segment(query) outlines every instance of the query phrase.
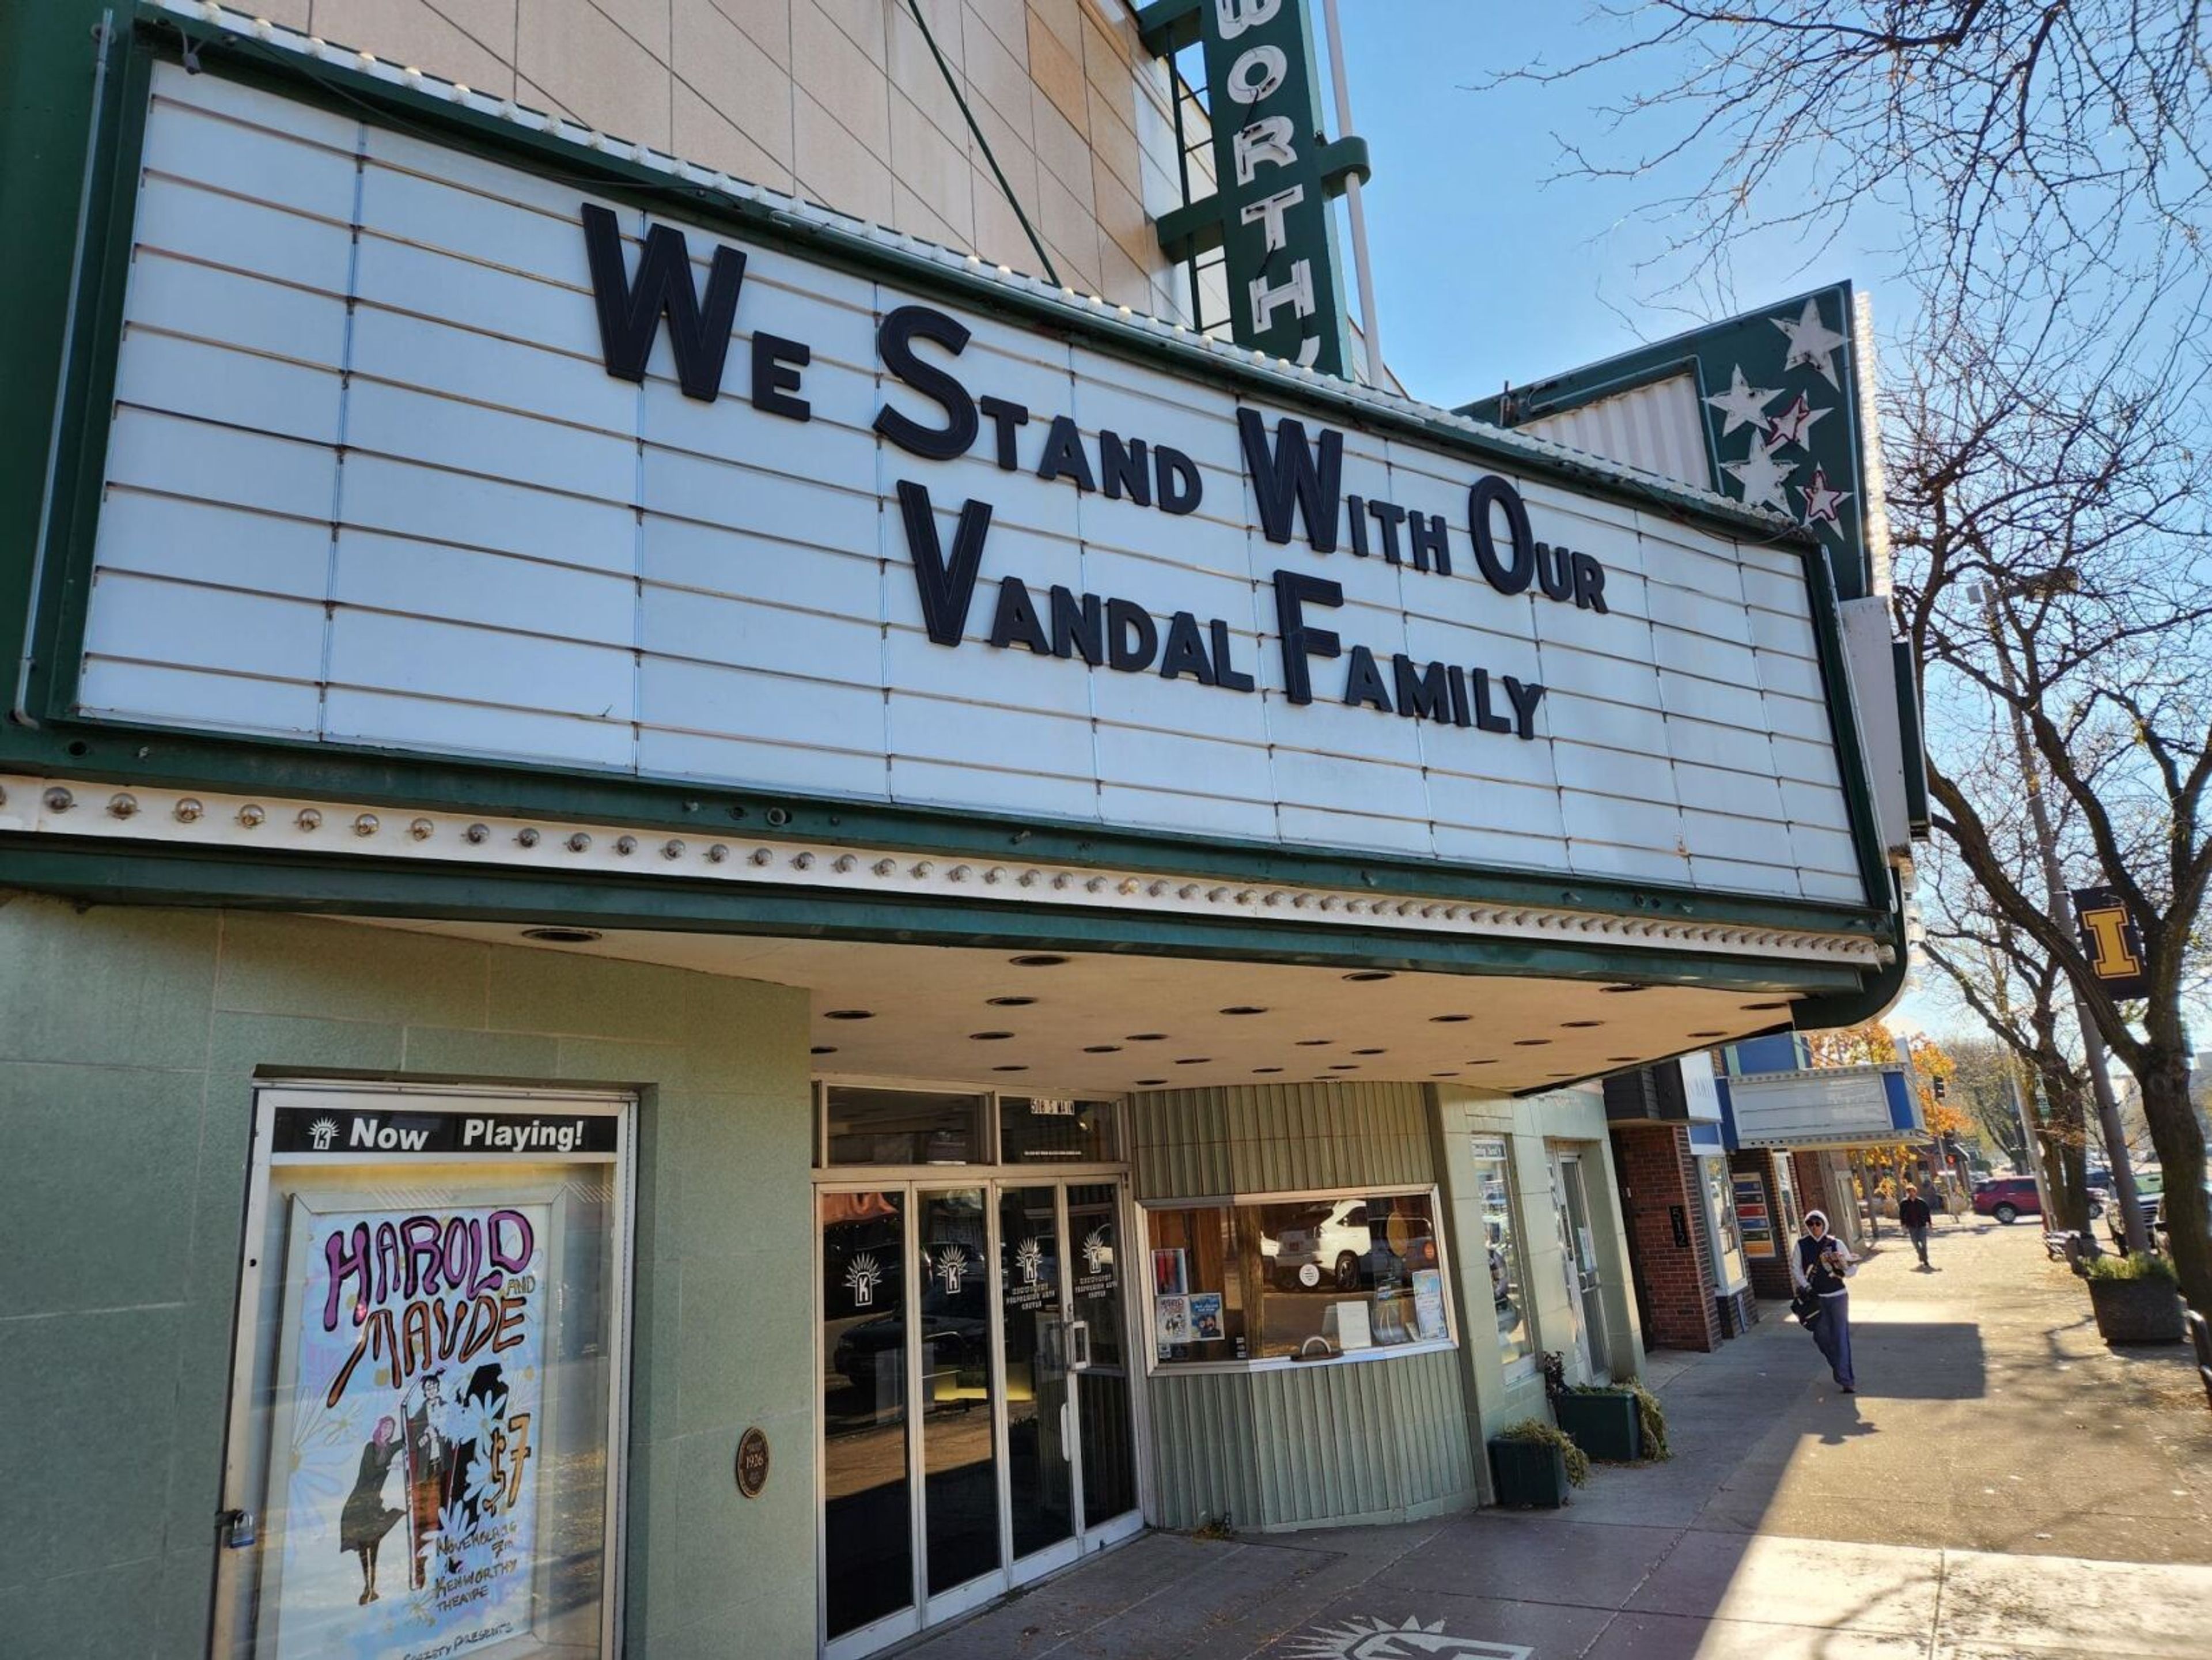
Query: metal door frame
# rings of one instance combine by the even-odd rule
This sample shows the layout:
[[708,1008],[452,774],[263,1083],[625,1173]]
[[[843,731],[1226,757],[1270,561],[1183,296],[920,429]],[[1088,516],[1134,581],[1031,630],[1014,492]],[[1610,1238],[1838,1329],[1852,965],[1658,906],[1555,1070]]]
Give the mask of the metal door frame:
[[[1148,1488],[1144,1464],[1147,1426],[1134,1366],[1128,1375],[1138,1503],[1097,1527],[1085,1526],[1079,1371],[1069,1366],[1065,1404],[1071,1474],[1071,1535],[1017,1560],[1012,1550],[1000,1200],[1007,1190],[1044,1188],[1052,1191],[1055,1246],[1061,1261],[1058,1304],[1063,1329],[1073,1328],[1074,1286],[1066,1256],[1070,1186],[1111,1186],[1115,1224],[1126,1253],[1131,1200],[1127,1171],[1075,1172],[1019,1166],[931,1166],[845,1179],[845,1172],[817,1172],[812,1194],[898,1192],[909,1317],[905,1335],[908,1516],[912,1578],[908,1606],[830,1640],[827,1634],[826,1518],[826,1426],[819,1395],[826,1372],[823,1296],[826,1266],[818,1203],[811,1219],[813,1377],[817,1650],[827,1660],[854,1660],[945,1623],[1143,1530]],[[999,1567],[931,1597],[927,1590],[927,1492],[921,1361],[922,1269],[918,1231],[921,1194],[981,1189],[987,1217],[992,1428],[1000,1537]],[[1123,1353],[1134,1354],[1133,1303],[1126,1262],[1116,1262],[1122,1287]]]

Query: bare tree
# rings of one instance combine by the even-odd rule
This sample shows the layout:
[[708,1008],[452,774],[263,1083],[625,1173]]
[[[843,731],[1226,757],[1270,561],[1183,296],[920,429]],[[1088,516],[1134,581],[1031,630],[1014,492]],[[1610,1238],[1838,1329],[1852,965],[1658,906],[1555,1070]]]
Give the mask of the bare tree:
[[1601,109],[1596,135],[1561,138],[1565,175],[1660,185],[1642,209],[1693,275],[1721,275],[1740,240],[1778,232],[1815,257],[1855,215],[1898,216],[1907,225],[1900,271],[1960,305],[2102,276],[2132,289],[2149,272],[2202,274],[2209,256],[2199,238],[2212,198],[2212,159],[2203,143],[2212,101],[2212,12],[2194,4],[2144,5],[2138,0],[1771,0],[1737,6],[1681,0],[1608,0],[1584,34],[1606,42],[1568,65],[1517,68],[1497,78],[1547,83],[1626,70],[1636,89]]
[[[2059,1228],[2087,1234],[2090,1220],[2087,1177],[2093,1140],[2088,1078],[2061,1044],[2061,1000],[2068,988],[2059,967],[1993,910],[1970,884],[1941,881],[1931,889],[1925,954],[1990,1034],[2014,1077],[2008,1079],[1987,1078],[1970,1057],[1961,1066],[1977,1115],[2016,1120],[2009,1089],[2021,1088],[2035,1133],[2034,1154],[2051,1207],[2051,1222]],[[1953,885],[1963,891],[1963,916],[1944,903]],[[2005,1145],[2019,1146],[2015,1131]]]
[[[2197,424],[2203,380],[2177,354],[2149,355],[2136,334],[2110,343],[2103,361],[2052,360],[2046,333],[2011,326],[1984,338],[1953,317],[1911,357],[1911,374],[1885,408],[1892,513],[1901,558],[1895,606],[1928,692],[1934,823],[1978,890],[1989,924],[1982,937],[2036,979],[2046,967],[2062,977],[2112,1052],[2138,1079],[2152,1137],[2169,1180],[2164,1211],[2185,1291],[2194,1305],[2212,1309],[2212,1245],[2207,1244],[2203,1131],[2189,1102],[2184,1001],[2202,959],[2197,940],[2212,877],[2212,584],[2205,575],[2212,485]],[[2149,997],[2126,1009],[2104,988],[2074,934],[2052,921],[2027,830],[2039,799],[2069,884],[2115,888],[2142,927]]]
[[[1899,614],[1928,700],[1935,824],[1986,901],[1984,929],[2047,968],[2136,1079],[2167,1180],[2165,1211],[2185,1294],[2212,1311],[2212,1254],[2202,1185],[2205,1136],[2188,1103],[2183,995],[2197,971],[2212,856],[2212,579],[2207,563],[2212,403],[2204,398],[2212,271],[2212,9],[2128,0],[1607,0],[1583,38],[1600,42],[1575,64],[1515,69],[1501,78],[1552,83],[1591,75],[1630,86],[1593,128],[1563,143],[1565,176],[1637,181],[1674,279],[1725,293],[1733,251],[1765,234],[1816,256],[1846,224],[1868,215],[1897,241],[1893,268],[1918,307],[1884,362],[1907,372],[1882,409]],[[2072,933],[2050,920],[2039,852],[2022,840],[2031,801],[2056,825],[2064,884],[2115,887],[2142,925],[2152,994],[2124,1009],[2098,982]],[[2063,1024],[2024,1031],[2055,1104],[2072,1069]]]
[[1953,1061],[1952,1088],[1957,1104],[1966,1114],[1983,1141],[2000,1158],[2017,1170],[2024,1167],[2031,1152],[2025,1140],[2012,1091],[2019,1074],[2015,1058],[2002,1043],[1990,1037],[1953,1034],[1942,1040]]

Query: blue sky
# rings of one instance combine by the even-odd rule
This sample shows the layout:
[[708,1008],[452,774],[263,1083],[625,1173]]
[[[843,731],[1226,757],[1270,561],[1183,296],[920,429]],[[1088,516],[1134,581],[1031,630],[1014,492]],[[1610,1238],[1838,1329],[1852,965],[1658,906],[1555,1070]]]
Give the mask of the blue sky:
[[[1559,134],[1569,133],[1604,149],[1600,106],[1660,67],[1652,61],[1548,87],[1523,83],[1477,91],[1495,71],[1540,62],[1562,66],[1618,36],[1617,26],[1590,17],[1581,0],[1510,6],[1495,0],[1340,0],[1355,130],[1369,143],[1375,171],[1365,198],[1385,357],[1415,396],[1449,405],[1589,362],[1819,284],[1849,277],[1879,292],[1885,265],[1875,224],[1853,225],[1847,239],[1808,257],[1794,246],[1735,250],[1735,304],[1710,299],[1689,311],[1662,292],[1667,279],[1635,268],[1664,245],[1660,229],[1630,216],[1662,192],[1651,181],[1545,181],[1559,166]],[[1326,56],[1319,0],[1314,0],[1314,31]]]

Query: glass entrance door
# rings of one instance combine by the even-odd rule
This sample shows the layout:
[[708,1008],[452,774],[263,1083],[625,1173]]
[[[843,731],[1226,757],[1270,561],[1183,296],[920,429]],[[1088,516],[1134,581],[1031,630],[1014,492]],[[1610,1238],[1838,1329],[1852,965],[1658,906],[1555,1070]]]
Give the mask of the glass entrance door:
[[1002,1271],[1000,1297],[1006,1385],[1006,1466],[1010,1526],[1009,1558],[1017,1579],[1049,1570],[1073,1558],[1077,1528],[1075,1448],[1069,1432],[1066,1291],[1059,1186],[1006,1186],[999,1191]]
[[1577,1316],[1577,1343],[1588,1378],[1594,1383],[1609,1382],[1609,1351],[1606,1341],[1601,1280],[1592,1229],[1582,1159],[1577,1154],[1562,1154],[1559,1161],[1564,1202],[1562,1215],[1569,1279]]
[[823,1456],[823,1632],[831,1655],[860,1655],[956,1614],[1140,1528],[1120,1182],[1008,1181],[986,1187],[890,1183],[872,1191],[819,1194]]
[[1073,1280],[1072,1355],[1076,1366],[1084,1527],[1093,1535],[1128,1516],[1133,1531],[1138,1506],[1133,1388],[1127,1320],[1127,1268],[1137,1258],[1121,1250],[1121,1185],[1114,1183],[1071,1183],[1066,1189]]

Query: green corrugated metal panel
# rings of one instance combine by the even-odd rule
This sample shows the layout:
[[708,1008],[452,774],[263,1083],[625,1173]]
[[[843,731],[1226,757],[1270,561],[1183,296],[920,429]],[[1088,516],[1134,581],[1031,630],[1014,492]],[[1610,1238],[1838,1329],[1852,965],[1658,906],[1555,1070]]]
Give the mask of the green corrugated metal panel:
[[1185,1528],[1227,1514],[1237,1527],[1254,1530],[1317,1526],[1358,1518],[1408,1517],[1474,1502],[1474,1480],[1456,1355],[1448,1351],[1360,1364],[1184,1376],[1157,1375],[1151,1380],[1157,1523]]
[[1149,1092],[1131,1098],[1129,1116],[1138,1195],[1141,1200],[1421,1183],[1433,1180],[1426,1091],[1416,1083],[1291,1084]]
[[1137,1195],[1142,1201],[1224,1195],[1230,1189],[1228,1146],[1224,1132],[1220,1090],[1193,1090],[1150,1092],[1129,1098],[1128,1124]]
[[1155,1375],[1148,1383],[1154,1470],[1153,1523],[1170,1528],[1189,1528],[1226,1517],[1234,1525],[1249,1527],[1261,1524],[1260,1481],[1255,1463],[1250,1376],[1244,1374]]
[[1359,1517],[1389,1517],[1472,1499],[1474,1479],[1455,1354],[1446,1352],[1362,1364],[1262,1372],[1253,1375],[1255,1454],[1261,1489],[1257,1525],[1277,1528],[1316,1525]]

